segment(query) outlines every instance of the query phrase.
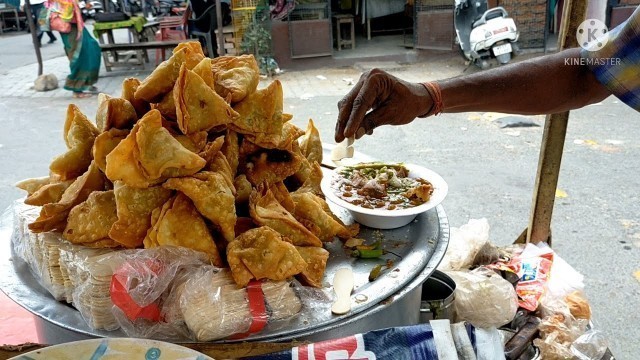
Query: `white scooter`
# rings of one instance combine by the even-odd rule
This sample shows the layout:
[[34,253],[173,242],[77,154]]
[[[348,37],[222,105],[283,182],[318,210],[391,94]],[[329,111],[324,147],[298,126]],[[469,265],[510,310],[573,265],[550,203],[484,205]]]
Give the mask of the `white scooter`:
[[488,9],[486,0],[455,0],[454,23],[458,43],[464,57],[483,69],[489,68],[491,59],[495,58],[499,64],[506,64],[520,51],[517,42],[519,35],[515,23],[504,8],[500,7]]

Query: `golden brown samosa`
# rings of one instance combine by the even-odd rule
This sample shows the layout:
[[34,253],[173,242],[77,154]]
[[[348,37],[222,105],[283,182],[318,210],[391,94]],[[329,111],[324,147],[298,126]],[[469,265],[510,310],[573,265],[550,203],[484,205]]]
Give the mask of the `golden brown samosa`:
[[258,134],[254,136],[253,134],[246,134],[244,138],[259,146],[266,149],[278,149],[292,151],[295,141],[305,133],[304,131],[293,124],[285,122],[282,127],[281,135],[277,136]]
[[118,243],[109,238],[108,234],[112,226],[117,220],[117,215],[115,198],[113,190],[107,191],[95,191],[83,202],[71,209],[67,220],[67,224],[63,232],[64,238],[74,244],[79,244],[92,247],[118,247]]
[[321,247],[300,247],[296,246],[296,249],[300,255],[307,264],[307,266],[299,275],[306,283],[314,287],[319,288],[323,287],[322,285],[322,281],[326,267],[327,261],[329,257],[329,252]]
[[78,204],[86,200],[93,191],[101,191],[105,189],[106,179],[93,161],[86,172],[76,179],[63,193],[61,199],[57,202],[44,205],[41,210],[39,217],[32,223],[28,225],[31,231],[37,233],[49,231],[62,231],[66,226],[66,221],[70,210]]
[[294,215],[295,204],[289,192],[284,183],[281,181],[273,184],[269,188],[278,202],[289,212]]
[[74,180],[69,180],[57,182],[53,182],[43,186],[36,191],[25,199],[24,203],[28,205],[38,206],[42,206],[46,204],[58,202],[62,197],[63,194],[69,186],[73,183]]
[[250,182],[246,178],[244,174],[237,176],[234,180],[234,186],[236,189],[236,204],[243,204],[248,203],[252,190],[252,186]]
[[323,176],[322,168],[319,163],[315,162],[309,164],[309,168],[305,179],[302,184],[294,193],[310,192],[321,197],[324,196],[320,186]]
[[211,59],[211,67],[213,74],[215,86],[215,91],[223,97],[233,103],[239,102],[252,93],[256,91],[259,81],[260,69],[253,55],[242,55],[240,56],[223,56]]
[[98,130],[79,109],[76,105],[70,104],[68,108],[64,128],[64,138],[68,151],[65,153],[54,158],[49,167],[52,173],[58,175],[61,180],[66,180],[73,179],[84,173],[87,169],[92,160],[92,155],[91,150],[95,139],[99,132]]
[[205,130],[188,135],[178,134],[180,135],[173,135],[186,149],[197,154],[204,150],[207,144],[208,134]]
[[250,195],[249,209],[251,217],[257,224],[270,227],[284,236],[288,241],[297,246],[322,246],[320,239],[301,224],[278,202],[272,192],[265,185],[260,185]]
[[214,90],[214,79],[212,70],[211,65],[211,59],[206,57],[201,61],[192,69],[194,73],[201,77],[208,87]]
[[31,195],[47,184],[51,183],[51,179],[49,175],[45,177],[33,178],[26,179],[19,182],[15,184],[15,186],[27,192],[28,195]]
[[224,154],[228,161],[232,171],[232,176],[236,177],[239,161],[239,146],[240,143],[237,132],[231,130],[227,130],[227,132],[224,138],[224,143],[221,150]]
[[174,100],[174,94],[173,89],[165,94],[159,102],[155,104],[155,108],[161,113],[163,117],[174,121],[177,119],[176,106]]
[[331,212],[326,202],[311,192],[302,192],[294,193],[290,195],[295,204],[294,217],[303,223],[308,222],[314,224],[312,232],[323,241],[332,241],[335,235],[343,239],[347,239],[356,236],[358,232],[352,233],[351,229],[346,226],[336,217]]
[[230,129],[243,134],[248,134],[265,142],[270,138],[276,138],[276,142],[280,138],[284,122],[283,113],[283,97],[282,86],[279,80],[274,80],[268,87],[254,92],[235,105],[234,109],[239,115],[238,119],[228,125]]
[[163,96],[172,90],[180,71],[181,66],[184,64],[187,69],[191,69],[197,65],[204,57],[200,44],[196,41],[182,42],[173,50],[173,54],[169,59],[163,62],[146,78],[139,85],[135,93],[135,98],[144,100],[151,103],[156,103],[161,100]]
[[194,72],[183,66],[181,69],[173,90],[174,100],[178,125],[183,133],[188,134],[199,131],[209,130],[217,126],[224,125],[236,120],[239,116],[237,112],[233,110],[229,104],[205,83],[203,79]]
[[159,186],[144,188],[137,188],[129,186],[122,182],[118,181],[114,183],[114,192],[116,204],[118,220],[114,223],[109,232],[109,237],[117,242],[121,245],[128,248],[135,248],[141,246],[148,230],[151,226],[151,214],[154,209],[163,205],[172,195],[172,191]]
[[137,150],[134,154],[134,158],[138,160],[147,179],[153,182],[162,178],[186,176],[196,173],[206,165],[206,161],[195,153],[182,146],[162,125],[162,121],[160,113],[156,110],[152,110],[138,122],[139,129],[135,136],[136,138]]
[[152,226],[147,233],[144,243],[145,248],[151,248],[161,246],[180,246],[200,251],[207,254],[213,265],[222,267],[224,264],[211,234],[204,220],[193,204],[191,200],[182,193],[178,193],[176,196],[170,199],[160,208],[154,209],[152,213]]
[[224,239],[228,242],[234,239],[234,228],[236,220],[235,203],[235,188],[230,188],[226,180],[224,175],[214,172],[204,171],[193,175],[179,178],[170,178],[162,185],[166,188],[180,191],[190,198],[200,213],[218,227]]
[[104,132],[97,136],[93,145],[92,152],[94,160],[101,171],[106,172],[106,157],[120,142],[126,138],[129,133],[129,130],[122,130],[114,128]]
[[323,152],[322,143],[318,129],[316,128],[312,119],[309,119],[308,125],[305,133],[299,140],[299,144],[302,154],[306,157],[309,162],[313,163],[314,161],[320,163],[322,162]]
[[113,182],[119,181],[123,181],[129,186],[140,188],[146,188],[156,183],[148,179],[142,169],[141,165],[136,158],[135,154],[138,150],[136,140],[136,134],[138,133],[140,126],[136,124],[125,139],[121,140],[111,152],[105,158],[106,163],[105,172],[107,178]]
[[135,92],[140,84],[140,80],[136,78],[131,77],[125,79],[122,84],[122,91],[121,98],[125,99],[130,102],[133,106],[136,112],[138,118],[143,117],[150,109],[150,105],[147,101],[140,99],[135,99]]
[[102,132],[106,131],[112,128],[123,129],[131,129],[138,119],[136,111],[132,104],[128,100],[121,98],[108,98],[100,103],[96,112],[96,124],[99,131]]
[[259,279],[284,280],[299,273],[305,269],[307,265],[294,246],[283,240],[281,235],[271,228],[265,226],[249,230],[240,235],[227,246],[227,257],[234,280],[239,287],[245,287],[251,279]]

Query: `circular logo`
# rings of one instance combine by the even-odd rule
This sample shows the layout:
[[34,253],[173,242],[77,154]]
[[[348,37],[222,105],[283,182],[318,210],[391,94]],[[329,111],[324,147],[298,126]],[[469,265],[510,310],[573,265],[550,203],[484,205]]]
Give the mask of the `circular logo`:
[[597,19],[587,19],[580,24],[576,34],[579,45],[584,49],[590,51],[597,51],[603,48],[608,41],[608,34],[609,34],[607,26],[601,21]]

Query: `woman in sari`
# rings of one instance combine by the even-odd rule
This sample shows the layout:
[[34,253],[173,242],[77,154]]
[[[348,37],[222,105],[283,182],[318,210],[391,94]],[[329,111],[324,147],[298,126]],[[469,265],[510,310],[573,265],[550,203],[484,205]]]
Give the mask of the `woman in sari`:
[[70,31],[66,32],[60,32],[66,54],[70,61],[70,73],[67,77],[65,83],[64,88],[73,92],[74,98],[81,98],[88,97],[97,91],[94,85],[98,79],[101,60],[101,51],[99,45],[84,26],[80,10],[76,0],[49,0],[50,11],[58,12],[61,19],[70,24]]

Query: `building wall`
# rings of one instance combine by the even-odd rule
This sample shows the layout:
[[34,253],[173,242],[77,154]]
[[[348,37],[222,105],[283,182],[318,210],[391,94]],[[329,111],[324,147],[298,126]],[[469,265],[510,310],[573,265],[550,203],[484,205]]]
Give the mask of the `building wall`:
[[[513,18],[520,33],[519,43],[521,48],[540,48],[544,47],[544,31],[546,20],[546,0],[498,0],[498,6],[504,7],[512,18]],[[632,1],[640,1],[640,0],[629,0]]]

